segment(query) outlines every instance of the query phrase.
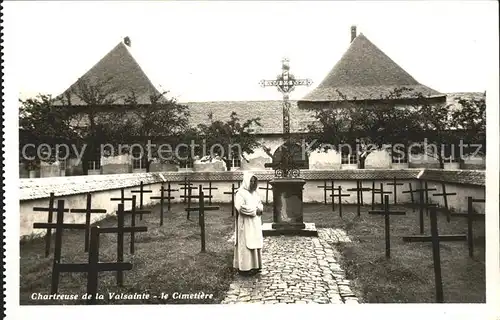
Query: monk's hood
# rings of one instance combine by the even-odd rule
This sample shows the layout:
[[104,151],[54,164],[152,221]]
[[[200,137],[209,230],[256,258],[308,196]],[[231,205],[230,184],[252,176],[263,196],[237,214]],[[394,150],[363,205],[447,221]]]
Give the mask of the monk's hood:
[[255,175],[253,173],[246,171],[244,172],[243,173],[243,178],[242,185],[241,187],[246,190],[249,191],[250,187],[250,182],[251,178]]

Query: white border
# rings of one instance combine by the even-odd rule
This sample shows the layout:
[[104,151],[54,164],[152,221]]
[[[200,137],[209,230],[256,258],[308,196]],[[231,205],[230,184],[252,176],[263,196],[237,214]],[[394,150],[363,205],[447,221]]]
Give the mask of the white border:
[[4,122],[5,154],[5,196],[7,200],[5,205],[6,239],[6,306],[7,319],[64,319],[75,318],[80,319],[114,317],[121,319],[131,319],[151,317],[168,318],[185,317],[190,318],[232,316],[242,319],[259,317],[268,318],[304,318],[321,316],[317,312],[325,312],[328,318],[374,318],[372,317],[415,319],[421,320],[438,316],[442,319],[500,319],[500,311],[497,303],[500,299],[499,222],[499,172],[498,160],[500,156],[498,136],[499,113],[498,46],[498,2],[491,2],[492,14],[496,18],[491,20],[496,36],[491,42],[491,83],[487,91],[488,120],[487,137],[487,200],[486,206],[487,214],[487,304],[413,304],[325,305],[311,306],[307,305],[267,306],[260,306],[256,310],[253,305],[239,306],[226,306],[214,305],[197,307],[191,306],[100,306],[19,306],[19,223],[18,214],[19,210],[18,153],[18,123],[17,106],[18,90],[15,67],[15,55],[10,49],[15,37],[13,30],[9,29],[9,22],[14,18],[11,11],[16,2],[3,2],[4,36],[4,104],[5,118]]

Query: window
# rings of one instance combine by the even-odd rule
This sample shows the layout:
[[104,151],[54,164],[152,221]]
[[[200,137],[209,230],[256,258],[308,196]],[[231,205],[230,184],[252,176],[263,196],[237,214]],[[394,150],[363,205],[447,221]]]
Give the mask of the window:
[[99,170],[101,169],[101,165],[100,160],[91,160],[89,161],[88,162],[88,170]]
[[192,169],[193,167],[193,161],[192,159],[188,159],[186,160],[180,160],[179,168],[180,167],[182,169]]
[[67,167],[66,165],[66,161],[64,158],[63,160],[59,160],[59,168],[61,171],[65,171]]
[[444,161],[444,163],[456,163],[459,161],[454,157],[451,156],[443,159]]
[[456,155],[460,155],[459,151],[460,152],[454,144],[449,144],[451,145],[442,145],[441,150],[441,154],[443,158],[444,163],[457,163],[458,161]]
[[133,159],[132,161],[132,165],[133,169],[141,169],[145,168],[144,163],[144,159]]
[[355,154],[342,154],[341,164],[357,164],[358,162],[357,155]]
[[407,150],[403,147],[394,147],[392,151],[392,163],[399,164],[408,163],[408,155]]
[[229,168],[237,168],[241,167],[241,158],[238,152],[234,152],[230,157],[229,161],[228,162]]

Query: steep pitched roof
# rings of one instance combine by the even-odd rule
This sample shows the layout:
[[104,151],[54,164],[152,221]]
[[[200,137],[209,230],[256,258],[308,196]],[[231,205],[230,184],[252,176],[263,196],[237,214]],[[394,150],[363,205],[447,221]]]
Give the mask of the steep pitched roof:
[[[62,105],[68,104],[67,99],[69,98],[70,104],[76,106],[88,105],[81,97],[86,93],[95,96],[89,90],[94,90],[99,87],[99,93],[105,93],[110,97],[109,105],[123,105],[126,96],[130,95],[133,90],[139,104],[150,104],[150,95],[159,95],[159,91],[155,88],[131,54],[126,44],[121,41],[107,54],[63,93],[57,97],[65,100],[58,103]],[[124,40],[130,45],[128,37]]]
[[378,100],[386,96],[395,89],[405,87],[413,90],[404,94],[399,98],[410,98],[414,96],[414,92],[419,92],[428,98],[444,97],[445,95],[423,85],[418,82],[409,74],[364,36],[361,32],[351,43],[348,49],[330,72],[317,87],[298,102],[322,102],[339,101],[343,100],[342,96],[337,91],[337,90],[349,100]]
[[[282,100],[271,100],[267,101],[220,101],[198,102],[179,102],[189,107],[190,117],[190,124],[194,126],[208,121],[208,115],[211,111],[214,121],[220,120],[224,122],[230,120],[231,112],[236,112],[241,124],[250,119],[259,117],[261,126],[255,128],[255,134],[280,134],[283,132],[282,111]],[[290,101],[290,131],[293,133],[302,132],[306,129],[308,124],[312,123],[315,119],[312,111],[297,108],[297,101]]]

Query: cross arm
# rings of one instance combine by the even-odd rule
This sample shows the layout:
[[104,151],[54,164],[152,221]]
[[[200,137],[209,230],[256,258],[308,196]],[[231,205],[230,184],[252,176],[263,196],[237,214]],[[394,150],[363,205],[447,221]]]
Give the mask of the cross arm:
[[[183,195],[178,196],[181,198],[184,198],[197,199],[201,197],[198,195],[189,195],[191,196],[187,195],[185,196]],[[203,198],[213,198],[213,195],[203,195]]]
[[[204,206],[203,209],[203,211],[212,211],[219,210],[219,206]],[[200,207],[194,207],[190,208],[186,208],[185,211],[189,212],[200,211]]]
[[350,194],[340,194],[336,193],[338,194],[331,194],[328,196],[333,197],[337,197],[342,196],[340,197],[350,196]]
[[438,194],[433,194],[433,196],[444,196],[453,195],[457,195],[457,193],[436,193]]
[[172,196],[168,197],[164,196],[165,197],[157,196],[153,196],[149,198],[152,199],[156,200],[167,199],[174,199],[176,198]]
[[[132,270],[133,266],[131,263],[97,263],[97,271],[121,271]],[[56,265],[59,272],[88,272],[91,267],[91,265],[87,263],[78,263],[74,264],[58,264]]]
[[[47,212],[51,211],[56,212],[58,211],[57,206],[56,208],[52,208],[51,210],[51,208],[39,207],[33,207],[33,211],[38,212]],[[69,209],[64,209],[63,212],[69,212]]]
[[110,201],[131,201],[134,199],[132,198],[110,198]]
[[98,231],[100,233],[109,233],[128,232],[145,232],[147,231],[147,227],[126,227],[122,228],[114,227],[111,227],[107,228],[99,228]]
[[55,229],[59,227],[62,227],[63,229],[78,230],[83,230],[87,228],[85,224],[72,224],[68,223],[64,224],[48,223],[34,223],[33,226],[34,229]]
[[70,212],[73,213],[107,213],[107,210],[105,209],[71,209]]
[[485,214],[481,214],[473,213],[472,214],[466,213],[451,213],[451,216],[458,217],[462,217],[467,218],[469,217],[473,219],[474,220],[484,220],[485,218]]
[[485,203],[485,199],[472,199],[472,202],[475,203]]
[[[403,237],[403,241],[406,242],[428,242],[432,241],[432,236],[427,236],[423,235],[425,236],[407,236]],[[466,235],[441,235],[437,238],[441,241],[463,241],[467,239]]]
[[[372,189],[370,188],[350,188],[352,189],[347,189],[347,191],[372,191]],[[329,190],[328,188],[327,190]]]
[[424,189],[416,189],[414,190],[407,190],[402,192],[403,194],[410,193],[418,193],[423,192],[426,190]]

